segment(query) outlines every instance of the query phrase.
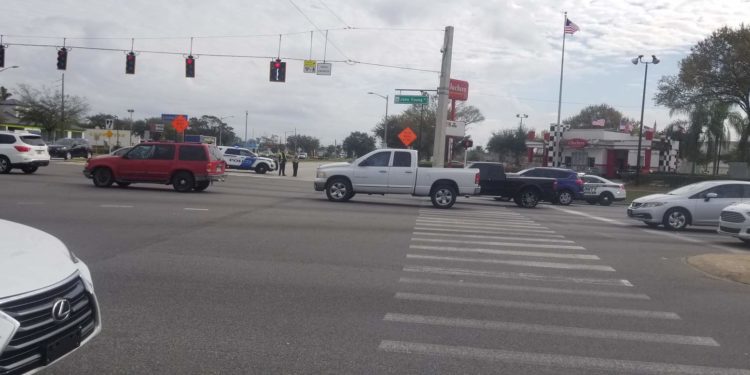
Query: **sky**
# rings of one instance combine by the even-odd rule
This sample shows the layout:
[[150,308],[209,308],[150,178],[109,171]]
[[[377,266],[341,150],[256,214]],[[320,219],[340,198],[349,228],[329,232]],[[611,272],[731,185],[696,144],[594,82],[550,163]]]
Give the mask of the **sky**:
[[[392,102],[397,89],[437,89],[445,26],[454,26],[451,77],[470,82],[468,104],[478,107],[487,119],[467,129],[476,144],[486,144],[493,132],[518,126],[517,114],[528,114],[525,125],[540,132],[556,122],[564,15],[564,10],[581,31],[566,37],[562,109],[562,120],[589,105],[607,103],[631,118],[639,118],[645,66],[634,66],[630,60],[637,55],[656,55],[662,63],[649,66],[644,123],[663,127],[673,120],[665,108],[654,105],[652,98],[661,76],[678,74],[680,60],[689,55],[690,47],[724,25],[736,27],[750,19],[750,0],[695,1],[661,0],[567,0],[563,1],[529,0],[500,1],[482,0],[280,0],[263,2],[232,0],[198,1],[112,0],[5,0],[0,17],[0,32],[6,45],[6,66],[21,66],[0,72],[0,84],[13,90],[20,84],[60,89],[61,72],[56,69],[55,47],[12,45],[23,44],[62,46],[71,46],[65,78],[65,93],[86,98],[93,114],[102,112],[128,118],[127,109],[134,109],[134,119],[177,113],[222,116],[240,137],[281,135],[295,132],[318,137],[323,145],[339,143],[353,131],[369,132],[384,115],[386,101],[368,91],[391,97],[387,108],[391,116],[408,108]],[[303,73],[303,59],[333,62],[331,77]],[[287,64],[286,83],[269,82],[269,61],[279,55]],[[125,75],[125,52],[132,48],[138,53],[135,75]],[[185,78],[184,57],[192,51],[196,59],[196,78]],[[90,50],[75,47],[114,49]]]

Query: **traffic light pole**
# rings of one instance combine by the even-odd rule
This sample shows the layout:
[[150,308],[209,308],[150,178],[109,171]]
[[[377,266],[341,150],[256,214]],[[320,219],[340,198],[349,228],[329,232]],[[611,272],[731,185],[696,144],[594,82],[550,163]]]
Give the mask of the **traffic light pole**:
[[438,88],[438,106],[436,116],[436,124],[432,167],[443,167],[445,156],[445,140],[447,121],[448,97],[449,91],[453,36],[454,28],[451,26],[447,26],[445,32],[443,48],[441,52],[443,53],[440,77],[440,82]]
[[[65,130],[65,90],[64,92],[65,84],[64,73],[62,73],[61,104],[61,129],[64,134]],[[57,139],[56,135],[53,135],[53,139],[55,140]]]

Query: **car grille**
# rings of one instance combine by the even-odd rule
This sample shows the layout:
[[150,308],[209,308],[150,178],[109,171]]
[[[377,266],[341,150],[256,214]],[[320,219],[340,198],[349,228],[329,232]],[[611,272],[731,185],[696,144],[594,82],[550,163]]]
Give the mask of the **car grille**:
[[745,221],[745,217],[740,213],[731,211],[722,211],[720,216],[722,221],[733,223],[741,223]]
[[720,226],[720,230],[724,232],[730,233],[737,234],[741,231],[740,230],[739,228],[733,228],[722,226]]
[[[87,292],[81,279],[77,277],[51,289],[32,296],[9,302],[0,305],[0,310],[19,322],[20,326],[3,353],[0,356],[0,375],[12,375],[24,373],[40,366],[46,365],[49,361],[46,357],[46,347],[48,343],[73,332],[80,331],[80,337],[82,341],[93,333],[96,325],[96,307],[93,297]],[[55,321],[52,316],[52,305],[61,298],[69,299],[71,306],[71,312],[69,317],[62,321]]]

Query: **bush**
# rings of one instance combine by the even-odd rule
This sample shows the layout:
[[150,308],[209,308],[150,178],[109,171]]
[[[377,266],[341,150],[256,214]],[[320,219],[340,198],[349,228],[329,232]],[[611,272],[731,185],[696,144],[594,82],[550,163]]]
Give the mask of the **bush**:
[[662,186],[671,188],[675,188],[686,185],[699,182],[715,180],[726,180],[727,176],[696,175],[667,173],[661,172],[657,172],[653,173],[640,175],[641,184],[643,185]]

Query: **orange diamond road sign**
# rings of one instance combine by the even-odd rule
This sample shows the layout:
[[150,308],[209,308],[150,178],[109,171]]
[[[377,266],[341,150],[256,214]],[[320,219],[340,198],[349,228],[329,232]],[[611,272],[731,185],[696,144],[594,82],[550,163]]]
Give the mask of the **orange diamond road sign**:
[[411,144],[416,140],[417,136],[412,130],[411,128],[407,127],[405,129],[398,134],[398,138],[401,140],[404,145],[408,147]]
[[188,126],[188,120],[183,116],[176,116],[172,122],[172,125],[176,131],[182,133]]
[[105,134],[106,137],[110,138],[112,137],[114,133],[110,130],[108,130]]

